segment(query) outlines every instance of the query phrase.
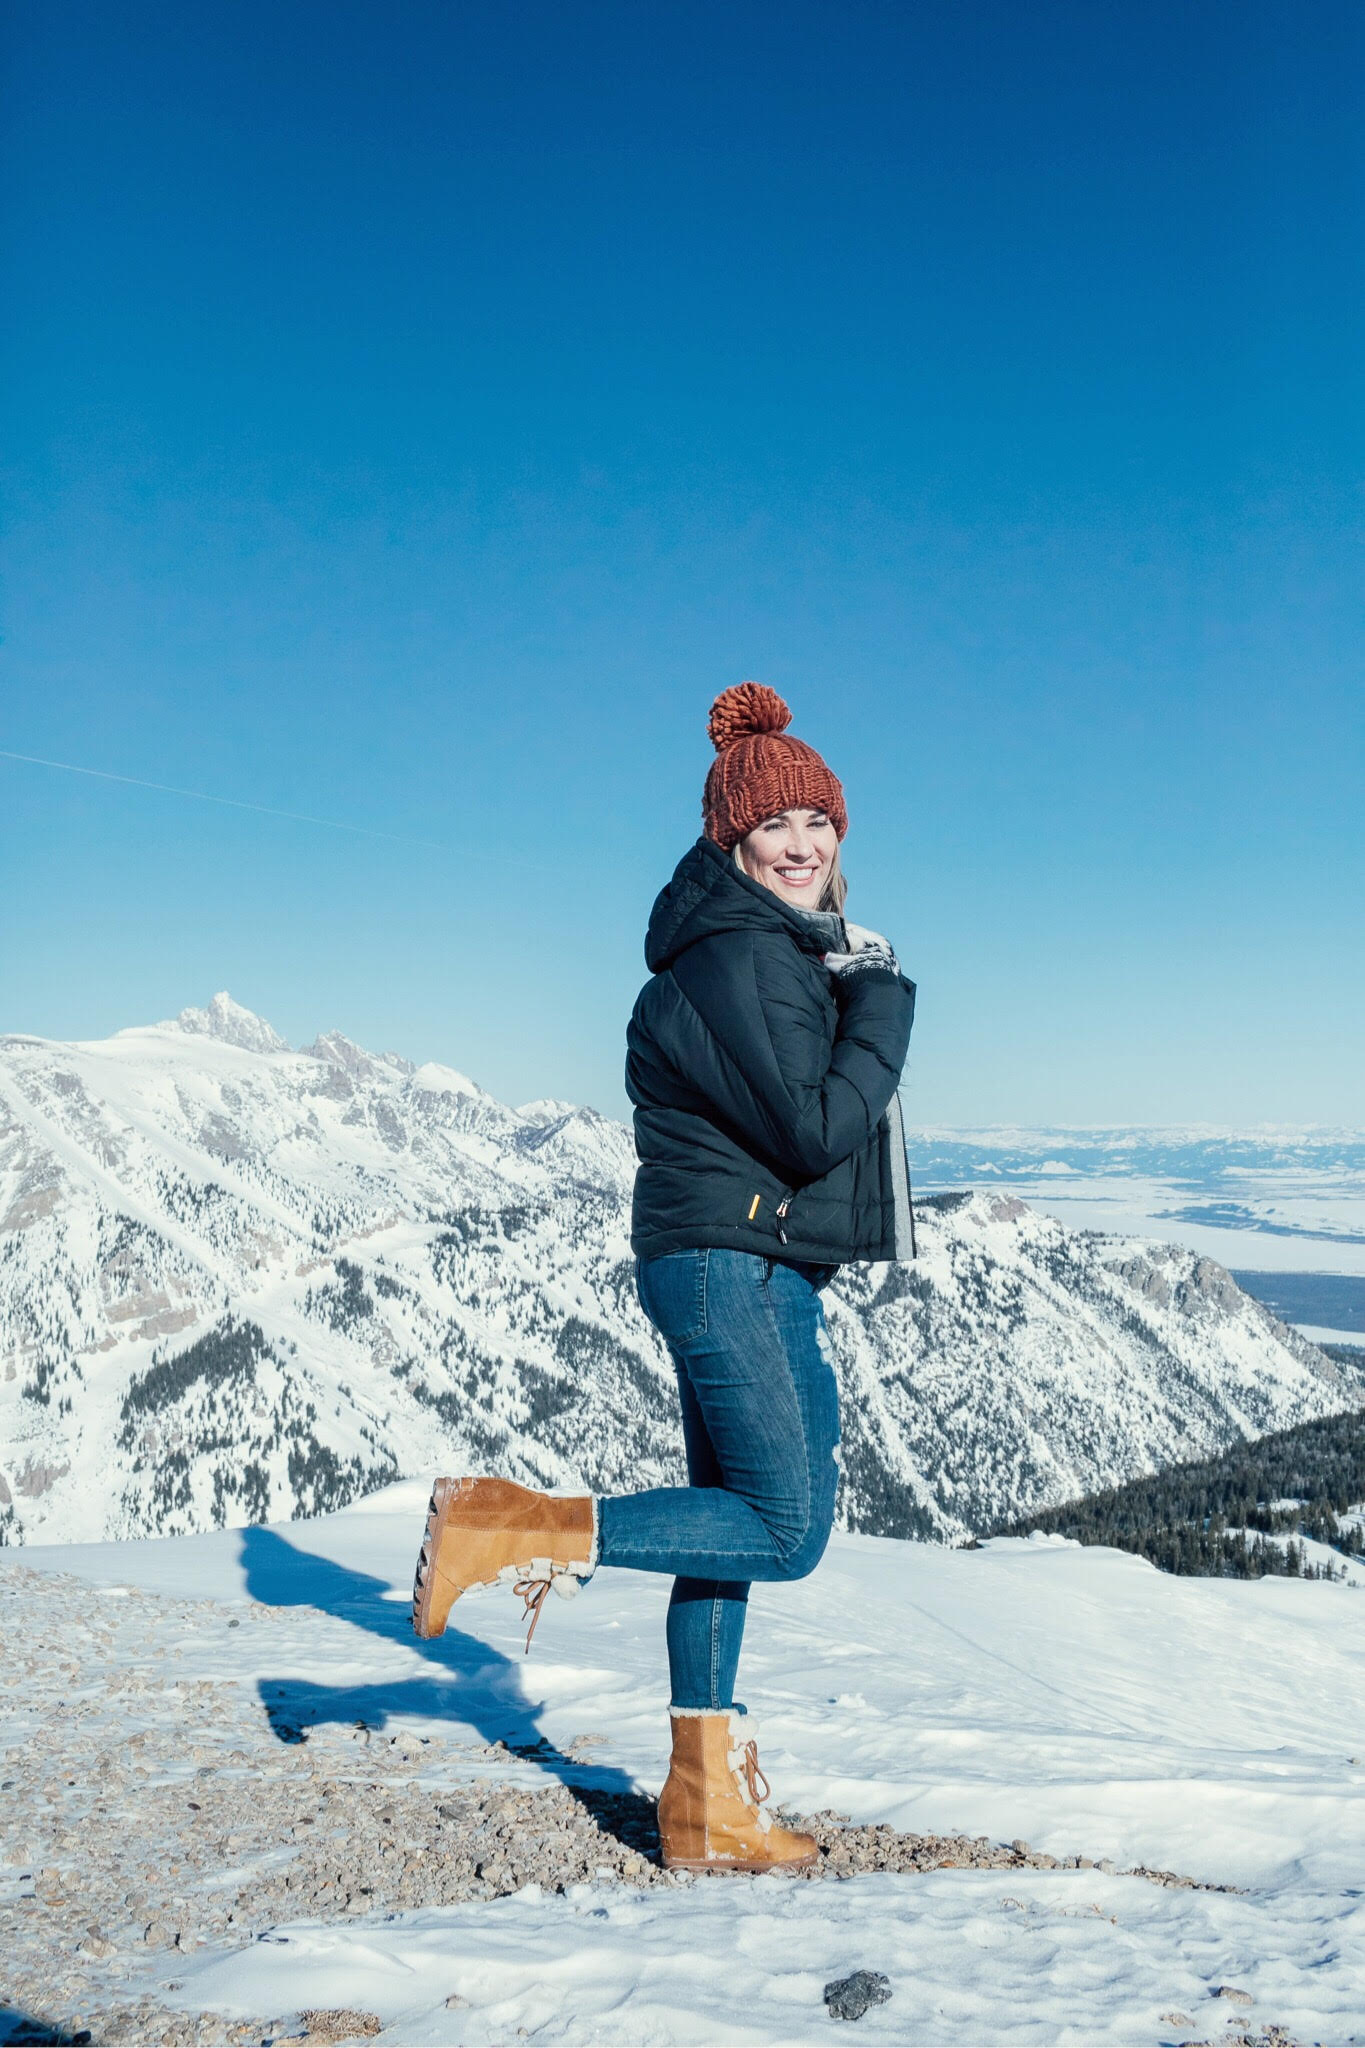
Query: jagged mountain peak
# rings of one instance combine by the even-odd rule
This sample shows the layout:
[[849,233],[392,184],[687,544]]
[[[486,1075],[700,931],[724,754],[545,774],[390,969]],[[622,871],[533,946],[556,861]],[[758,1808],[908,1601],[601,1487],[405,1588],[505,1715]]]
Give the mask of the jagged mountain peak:
[[353,1076],[366,1077],[388,1072],[410,1078],[416,1070],[413,1062],[394,1052],[373,1054],[338,1030],[332,1030],[321,1034],[309,1045],[301,1049],[305,1056],[327,1062]]
[[286,1040],[265,1020],[234,1000],[226,990],[214,995],[206,1008],[186,1007],[170,1026],[191,1035],[204,1036],[251,1052],[264,1053],[287,1052],[291,1050]]

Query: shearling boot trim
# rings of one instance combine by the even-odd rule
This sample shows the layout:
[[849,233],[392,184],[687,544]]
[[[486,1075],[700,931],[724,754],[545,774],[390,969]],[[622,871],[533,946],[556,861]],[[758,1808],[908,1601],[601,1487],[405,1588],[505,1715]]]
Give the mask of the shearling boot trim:
[[[766,1834],[774,1824],[763,1802],[770,1796],[770,1787],[758,1764],[756,1740],[747,1730],[747,1716],[734,1714],[730,1715],[729,1742],[726,1759],[737,1794],[753,1812],[760,1831]],[[763,1787],[761,1794],[758,1788],[760,1781]]]

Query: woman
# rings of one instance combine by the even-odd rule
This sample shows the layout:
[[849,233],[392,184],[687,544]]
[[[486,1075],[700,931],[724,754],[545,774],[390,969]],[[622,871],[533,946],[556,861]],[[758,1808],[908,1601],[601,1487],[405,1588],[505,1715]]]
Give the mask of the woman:
[[453,1600],[472,1586],[512,1581],[535,1622],[549,1586],[570,1594],[601,1565],[674,1574],[667,1633],[672,1695],[672,1763],[658,1806],[663,1861],[668,1867],[763,1870],[813,1861],[813,1839],[772,1824],[759,1799],[768,1794],[733,1694],[750,1582],[798,1580],[817,1565],[832,1526],[838,1473],[838,1401],[819,1293],[843,1261],[908,1257],[911,1247],[909,1192],[896,1091],[911,1029],[915,995],[885,939],[844,921],[839,848],[848,824],[841,785],[815,750],[785,733],[791,714],[773,690],[746,681],[716,698],[708,728],[717,752],[704,788],[704,831],[654,905],[645,944],[650,976],[629,1023],[627,1077],[639,1158],[631,1228],[640,1300],[677,1366],[690,1485],[605,1498],[548,1496],[496,1479],[438,1480],[417,1569],[413,1624],[421,1637],[442,1632]]

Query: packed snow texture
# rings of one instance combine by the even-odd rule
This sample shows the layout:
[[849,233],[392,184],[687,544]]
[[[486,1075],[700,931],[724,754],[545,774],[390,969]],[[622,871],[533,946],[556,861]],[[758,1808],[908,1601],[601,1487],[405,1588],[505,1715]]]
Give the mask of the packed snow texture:
[[[841,1534],[810,1580],[754,1590],[741,1680],[776,1797],[789,1808],[913,1831],[1032,1844],[1014,1867],[890,1871],[815,1882],[776,1878],[633,1884],[629,1852],[612,1843],[599,1879],[443,1904],[440,1860],[410,1852],[470,1805],[513,1816],[564,1783],[587,1797],[657,1793],[667,1760],[663,1578],[602,1570],[577,1602],[557,1605],[524,1659],[518,1603],[506,1592],[468,1598],[439,1642],[413,1639],[405,1613],[426,1479],[315,1522],[123,1545],[33,1548],[0,1564],[8,1613],[37,1611],[29,1573],[54,1573],[54,1632],[80,1583],[84,1615],[28,1658],[3,1773],[24,1788],[25,1840],[10,1839],[1,1907],[12,1957],[25,1954],[48,1900],[100,1895],[81,1951],[53,1953],[52,1982],[88,2024],[102,2002],[297,2025],[306,2007],[370,2014],[392,2044],[576,2043],[777,2044],[827,2040],[826,1984],[862,1969],[885,1973],[893,1995],[858,2021],[859,2039],[952,2048],[1220,2041],[1232,2022],[1255,2042],[1365,2043],[1365,1646],[1358,1593],[1345,1585],[1175,1580],[1128,1556],[1042,1538],[963,1551]],[[202,1940],[188,1896],[178,1919],[140,1926],[147,1862],[161,1860],[199,1898],[198,1863],[257,1785],[268,1841],[243,1824],[223,1842],[219,1914]],[[338,1879],[324,1895],[301,1886],[302,1913],[288,1911],[284,1880],[301,1866]],[[1139,1872],[1172,1872],[1215,1890],[1156,1883]]]
[[[170,1534],[327,1512],[401,1475],[440,1465],[607,1492],[674,1480],[682,1469],[672,1368],[636,1300],[627,1236],[633,1154],[629,1131],[592,1111],[547,1101],[509,1109],[452,1068],[369,1053],[334,1031],[296,1053],[264,1022],[222,995],[173,1021],[86,1044],[0,1039],[0,1542]],[[931,1197],[919,1210],[919,1262],[845,1268],[826,1297],[845,1420],[842,1524],[858,1531],[949,1539],[1231,1441],[1354,1404],[1362,1382],[1242,1294],[1219,1264],[1167,1244],[1069,1229],[1005,1191]]]

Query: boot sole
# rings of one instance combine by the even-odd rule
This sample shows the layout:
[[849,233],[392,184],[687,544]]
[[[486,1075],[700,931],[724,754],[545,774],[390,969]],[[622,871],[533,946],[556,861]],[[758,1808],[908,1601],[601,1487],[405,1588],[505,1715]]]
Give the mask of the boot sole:
[[430,1501],[424,1535],[415,1570],[412,1616],[412,1626],[418,1638],[429,1639],[444,1633],[444,1622],[439,1629],[428,1626],[434,1581],[433,1563],[441,1532],[445,1509],[451,1490],[451,1481],[443,1478],[436,1481]]
[[808,1857],[778,1861],[759,1859],[750,1860],[688,1859],[661,1858],[662,1867],[667,1870],[679,1870],[702,1874],[708,1873],[761,1874],[792,1871],[809,1868],[818,1862],[818,1853]]

